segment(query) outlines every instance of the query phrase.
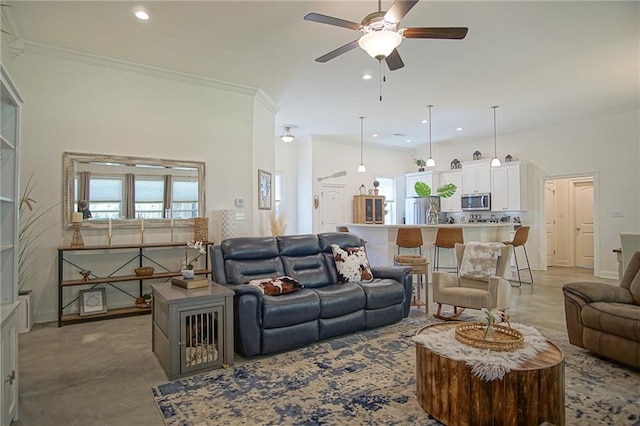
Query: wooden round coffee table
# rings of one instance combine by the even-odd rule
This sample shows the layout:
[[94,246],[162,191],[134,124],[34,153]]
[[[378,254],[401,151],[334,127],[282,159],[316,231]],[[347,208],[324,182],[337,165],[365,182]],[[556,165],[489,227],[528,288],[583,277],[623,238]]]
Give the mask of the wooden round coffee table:
[[[549,348],[522,364],[518,369],[512,370],[501,379],[492,381],[485,381],[474,375],[464,361],[456,361],[433,351],[416,342],[416,378],[418,402],[425,411],[446,425],[488,425],[524,424],[538,425],[546,421],[557,426],[565,425],[564,366],[564,355],[561,349],[548,339]],[[446,323],[429,325],[419,330],[417,334],[440,333],[458,325],[455,321]]]

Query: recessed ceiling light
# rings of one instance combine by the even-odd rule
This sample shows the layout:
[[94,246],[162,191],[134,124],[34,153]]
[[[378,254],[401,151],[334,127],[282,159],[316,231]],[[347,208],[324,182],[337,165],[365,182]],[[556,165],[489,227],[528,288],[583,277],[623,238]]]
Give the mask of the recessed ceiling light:
[[376,138],[377,137],[380,135],[374,133],[373,135],[372,133],[372,137]]
[[412,142],[411,139],[407,139],[406,141],[407,143],[411,143]]
[[426,120],[422,120],[421,123],[424,124],[428,123],[428,120],[424,119]]
[[149,19],[150,17],[146,9],[141,6],[134,9],[134,14],[139,20],[143,20],[145,21]]
[[370,74],[363,74],[361,79],[368,80],[372,79],[373,76]]
[[457,131],[461,131],[464,129],[461,127],[457,127],[456,129]]

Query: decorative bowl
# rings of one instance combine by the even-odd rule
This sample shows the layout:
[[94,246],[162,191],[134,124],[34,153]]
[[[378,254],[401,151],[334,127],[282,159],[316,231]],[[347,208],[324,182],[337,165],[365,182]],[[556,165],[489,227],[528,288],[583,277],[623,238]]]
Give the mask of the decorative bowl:
[[152,267],[138,267],[140,268],[136,268],[134,271],[137,276],[149,276],[153,275],[154,271],[154,268]]

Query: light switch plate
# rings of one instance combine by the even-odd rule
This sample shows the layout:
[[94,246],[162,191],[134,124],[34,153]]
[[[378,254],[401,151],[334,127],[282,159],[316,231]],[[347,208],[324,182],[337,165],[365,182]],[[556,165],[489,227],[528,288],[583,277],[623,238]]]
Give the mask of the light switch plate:
[[616,210],[612,211],[612,217],[623,217],[623,212],[620,210]]
[[235,215],[235,220],[238,221],[245,221],[246,219],[245,213],[243,212],[236,212]]

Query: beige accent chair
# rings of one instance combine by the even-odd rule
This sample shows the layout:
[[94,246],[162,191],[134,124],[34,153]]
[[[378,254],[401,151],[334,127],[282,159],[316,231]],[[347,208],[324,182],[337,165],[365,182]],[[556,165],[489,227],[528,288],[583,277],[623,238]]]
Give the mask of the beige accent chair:
[[576,282],[568,283],[563,286],[566,326],[570,343],[609,358],[636,368],[640,368],[640,251],[633,253],[618,287],[600,282]]
[[[438,304],[437,312],[433,316],[444,321],[454,319],[466,308],[477,309],[487,308],[491,309],[495,308],[504,311],[510,307],[511,285],[504,275],[510,263],[511,246],[503,245],[497,263],[495,275],[490,277],[488,282],[473,280],[457,276],[456,274],[438,271],[433,271],[433,301]],[[458,270],[460,270],[466,245],[462,244],[455,244],[456,255]],[[444,315],[441,311],[443,304],[454,306],[454,313],[450,315]]]

